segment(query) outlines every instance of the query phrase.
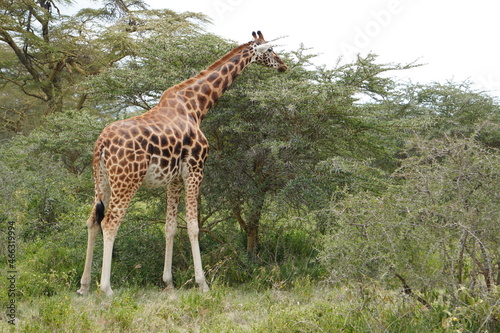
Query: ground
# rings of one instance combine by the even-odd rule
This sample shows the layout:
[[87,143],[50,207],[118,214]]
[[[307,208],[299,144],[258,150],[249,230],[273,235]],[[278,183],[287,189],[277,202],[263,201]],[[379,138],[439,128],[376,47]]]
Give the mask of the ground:
[[164,292],[155,288],[117,288],[115,296],[109,299],[97,290],[82,298],[69,290],[53,296],[37,298],[24,298],[18,302],[17,326],[9,325],[4,321],[0,321],[0,331],[41,332],[316,332],[458,332],[462,324],[460,319],[438,308],[429,310],[413,299],[397,291],[382,290],[375,286],[369,288],[347,287],[336,287],[319,284],[314,285],[306,280],[285,291],[278,288],[258,291],[243,287],[213,286],[209,293],[201,293],[196,289],[186,289]]

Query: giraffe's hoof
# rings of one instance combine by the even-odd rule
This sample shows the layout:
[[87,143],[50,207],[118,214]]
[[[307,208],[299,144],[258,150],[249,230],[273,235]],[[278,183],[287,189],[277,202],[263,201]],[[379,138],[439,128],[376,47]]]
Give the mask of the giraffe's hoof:
[[84,296],[88,294],[89,290],[89,288],[88,287],[84,287],[82,286],[78,291],[77,289],[77,294],[81,296]]
[[108,288],[101,287],[102,293],[103,291],[106,296],[106,297],[110,297],[113,296],[114,292],[112,291],[111,287],[106,287]]
[[87,291],[83,291],[80,289],[76,292],[79,296],[83,296],[87,295],[88,292]]
[[173,284],[171,285],[167,285],[163,290],[163,292],[171,292],[175,290],[175,286],[174,288]]
[[200,287],[201,292],[205,293],[209,291],[210,291],[210,289],[205,281],[203,281],[203,282],[199,284],[199,289]]

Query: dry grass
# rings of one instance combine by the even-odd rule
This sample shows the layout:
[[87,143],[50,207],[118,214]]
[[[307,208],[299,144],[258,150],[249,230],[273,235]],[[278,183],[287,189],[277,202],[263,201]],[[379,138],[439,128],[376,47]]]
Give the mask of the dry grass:
[[288,290],[273,289],[258,292],[250,289],[213,286],[210,292],[202,294],[196,289],[162,292],[156,289],[118,289],[113,299],[96,292],[85,297],[80,297],[69,291],[53,296],[20,300],[18,304],[17,323],[16,327],[0,321],[0,331],[39,332],[310,332],[454,332],[462,327],[460,319],[455,319],[442,310],[428,310],[417,302],[399,293],[375,288],[338,288],[314,286],[307,281]]

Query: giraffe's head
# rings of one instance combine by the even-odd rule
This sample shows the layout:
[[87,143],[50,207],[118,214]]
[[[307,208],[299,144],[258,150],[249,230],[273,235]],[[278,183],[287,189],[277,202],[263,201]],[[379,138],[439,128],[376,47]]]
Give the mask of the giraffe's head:
[[273,50],[272,45],[264,40],[263,34],[258,30],[257,33],[253,32],[252,35],[254,38],[253,45],[255,53],[252,62],[276,69],[280,72],[286,71],[288,67]]

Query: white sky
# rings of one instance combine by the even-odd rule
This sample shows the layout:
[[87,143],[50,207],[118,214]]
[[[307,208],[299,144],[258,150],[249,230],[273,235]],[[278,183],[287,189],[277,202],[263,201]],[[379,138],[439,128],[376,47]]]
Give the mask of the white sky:
[[[251,40],[251,31],[261,30],[268,40],[285,35],[289,36],[276,42],[283,45],[277,48],[289,51],[298,49],[300,43],[312,48],[311,52],[322,54],[314,61],[318,65],[325,65],[330,68],[334,67],[339,57],[343,58],[342,63],[350,62],[358,52],[365,56],[369,51],[379,55],[379,62],[407,63],[417,60],[425,66],[401,72],[397,77],[421,83],[471,80],[476,88],[500,97],[500,1],[494,0],[349,0],[339,1],[317,0],[300,1],[268,0],[144,0],[153,8],[168,8],[178,12],[187,11],[201,12],[212,18],[212,25],[207,25],[207,31],[240,43]],[[82,3],[87,0],[75,0]]]

